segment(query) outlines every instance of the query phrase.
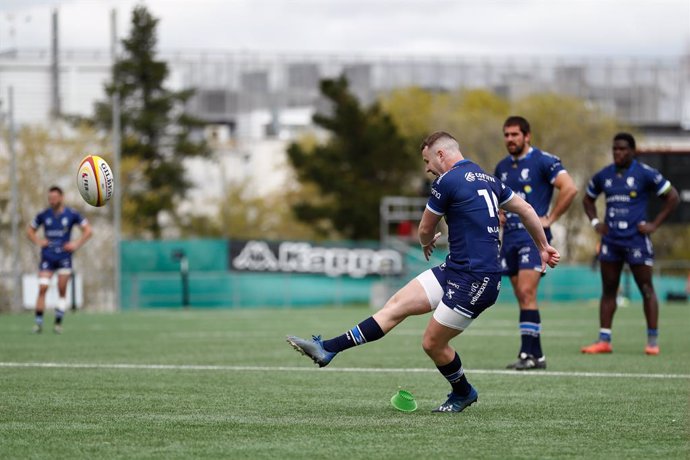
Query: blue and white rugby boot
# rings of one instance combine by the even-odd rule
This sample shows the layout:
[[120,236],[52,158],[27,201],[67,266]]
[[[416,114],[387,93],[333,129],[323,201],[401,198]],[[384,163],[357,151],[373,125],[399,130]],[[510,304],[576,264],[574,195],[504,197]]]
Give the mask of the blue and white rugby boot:
[[319,367],[324,367],[329,364],[332,359],[337,355],[337,352],[329,352],[325,350],[320,336],[312,336],[312,340],[306,340],[296,336],[287,336],[287,342],[296,350],[302,354],[307,356],[313,360]]
[[452,392],[448,394],[448,398],[446,402],[442,404],[431,412],[462,412],[467,407],[474,403],[478,400],[478,392],[472,386],[470,393],[464,397],[459,396]]

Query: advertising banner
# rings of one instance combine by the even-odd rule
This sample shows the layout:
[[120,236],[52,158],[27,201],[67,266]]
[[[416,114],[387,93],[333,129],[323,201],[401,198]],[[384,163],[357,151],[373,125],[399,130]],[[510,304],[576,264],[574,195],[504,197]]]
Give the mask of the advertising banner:
[[403,258],[400,252],[390,249],[359,248],[315,245],[302,241],[270,241],[258,240],[242,241],[232,240],[230,244],[230,253],[229,268],[233,271],[321,274],[332,277],[347,276],[354,278],[361,278],[372,275],[400,275],[403,271]]

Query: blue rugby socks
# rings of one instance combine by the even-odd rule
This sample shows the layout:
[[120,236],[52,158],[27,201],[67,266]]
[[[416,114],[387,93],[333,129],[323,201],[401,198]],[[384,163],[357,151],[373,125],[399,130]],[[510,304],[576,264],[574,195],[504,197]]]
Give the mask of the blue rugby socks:
[[647,331],[647,344],[650,346],[657,346],[658,333],[658,329],[652,329],[648,328]]
[[385,334],[377,322],[370,316],[345,333],[341,335],[328,340],[323,341],[324,349],[329,352],[340,352],[353,347],[377,340],[383,337]]
[[521,337],[521,347],[520,352],[534,356],[536,358],[541,358],[543,355],[540,338],[541,328],[541,323],[539,310],[520,310],[519,326]]
[[436,366],[439,371],[448,381],[451,384],[453,393],[462,397],[469,395],[471,387],[465,375],[459,355],[456,352],[453,360],[448,364],[441,366]]
[[60,297],[58,300],[55,311],[55,324],[57,325],[61,325],[62,321],[67,305],[67,299],[64,297]]
[[603,342],[607,342],[610,343],[612,339],[612,330],[607,328],[601,328],[599,334],[599,341]]
[[56,309],[55,312],[55,324],[57,325],[61,325],[64,314],[64,311],[59,309]]

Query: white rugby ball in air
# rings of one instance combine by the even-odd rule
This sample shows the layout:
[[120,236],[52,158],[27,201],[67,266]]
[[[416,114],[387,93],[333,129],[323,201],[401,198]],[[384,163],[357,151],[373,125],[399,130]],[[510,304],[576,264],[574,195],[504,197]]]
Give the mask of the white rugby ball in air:
[[104,206],[112,197],[114,189],[114,184],[112,171],[107,162],[102,158],[96,155],[88,155],[80,163],[77,176],[77,187],[83,199],[89,204],[96,207]]

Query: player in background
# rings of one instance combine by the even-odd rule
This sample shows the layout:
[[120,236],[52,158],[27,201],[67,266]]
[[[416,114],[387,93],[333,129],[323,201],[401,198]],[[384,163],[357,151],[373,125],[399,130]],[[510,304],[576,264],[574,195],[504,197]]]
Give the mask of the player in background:
[[452,387],[448,400],[437,408],[436,412],[459,412],[479,399],[477,391],[467,382],[458,353],[448,346],[448,341],[470,325],[479,314],[494,303],[500,288],[501,267],[499,257],[499,229],[498,210],[499,206],[519,215],[539,246],[543,260],[553,266],[558,262],[559,256],[556,250],[549,246],[538,217],[530,205],[474,163],[463,158],[456,140],[447,132],[436,132],[427,137],[422,144],[422,156],[428,172],[438,177],[432,185],[430,198],[419,226],[419,235],[424,255],[428,261],[440,233],[433,234],[440,219],[445,216],[449,230],[448,236],[450,253],[443,264],[423,272],[393,295],[381,310],[358,324],[344,334],[323,342],[318,335],[309,340],[289,335],[287,340],[295,349],[308,356],[321,367],[326,366],[341,351],[380,339],[408,316],[424,314],[434,310],[434,315],[424,335],[423,347]]
[[[39,292],[36,304],[34,332],[41,333],[43,325],[43,315],[45,307],[45,298],[53,273],[57,271],[59,299],[56,306],[54,332],[61,333],[63,316],[67,307],[66,290],[72,271],[72,253],[81,247],[92,236],[92,229],[86,218],[82,217],[78,212],[71,208],[64,206],[63,199],[63,192],[57,185],[49,188],[48,197],[49,207],[40,213],[32,220],[27,229],[27,233],[30,240],[41,248],[41,259],[39,269]],[[71,230],[74,225],[79,225],[82,233],[78,239],[71,241]],[[42,225],[44,230],[44,238],[39,237],[37,230]]]
[[[577,189],[571,177],[563,167],[559,158],[531,145],[531,131],[529,123],[525,118],[518,116],[511,116],[504,121],[503,129],[504,141],[509,155],[498,163],[494,173],[502,182],[530,204],[539,215],[549,243],[552,237],[550,227],[567,210],[577,193]],[[503,220],[503,240],[501,255],[504,272],[510,279],[519,307],[519,325],[521,344],[517,360],[506,367],[515,370],[546,369],[546,361],[541,342],[541,320],[537,300],[537,292],[539,281],[543,274],[541,267],[542,263],[537,247],[517,215],[507,211]],[[549,211],[554,189],[559,191],[552,209]]]
[[[658,301],[652,282],[653,249],[649,236],[662,224],[679,203],[678,191],[659,172],[635,159],[636,142],[630,133],[619,133],[614,136],[612,150],[613,162],[595,174],[589,182],[583,201],[584,209],[595,231],[602,237],[599,256],[602,285],[602,296],[600,302],[600,329],[598,342],[580,349],[584,354],[611,353],[612,325],[620,279],[624,263],[628,264],[643,298],[643,305],[647,326],[647,344],[644,352],[649,355],[659,355],[658,336]],[[663,207],[652,222],[647,222],[646,211],[649,198],[654,193],[664,201]],[[602,192],[606,198],[605,216],[601,222],[597,217],[595,200]]]

